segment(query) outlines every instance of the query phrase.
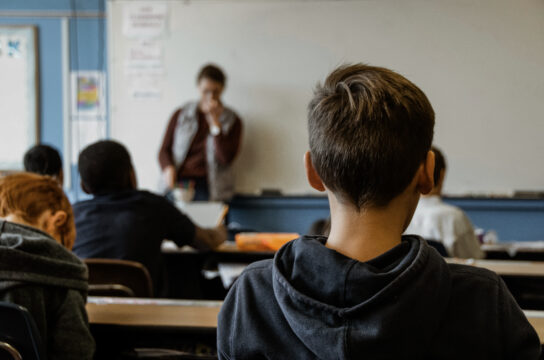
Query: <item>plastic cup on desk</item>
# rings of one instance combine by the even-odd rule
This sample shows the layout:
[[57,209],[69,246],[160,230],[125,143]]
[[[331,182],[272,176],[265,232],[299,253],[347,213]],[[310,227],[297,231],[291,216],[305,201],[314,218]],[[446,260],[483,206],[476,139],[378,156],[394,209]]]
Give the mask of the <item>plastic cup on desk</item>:
[[186,203],[190,202],[194,199],[195,193],[195,189],[190,187],[186,188],[177,187],[172,190],[172,195],[176,202],[182,202]]
[[494,230],[489,230],[484,234],[483,239],[483,243],[486,244],[493,244],[498,243],[498,239],[499,240],[497,232]]
[[475,234],[478,239],[480,244],[483,244],[484,242],[484,240],[485,230],[481,228],[476,228],[474,231]]

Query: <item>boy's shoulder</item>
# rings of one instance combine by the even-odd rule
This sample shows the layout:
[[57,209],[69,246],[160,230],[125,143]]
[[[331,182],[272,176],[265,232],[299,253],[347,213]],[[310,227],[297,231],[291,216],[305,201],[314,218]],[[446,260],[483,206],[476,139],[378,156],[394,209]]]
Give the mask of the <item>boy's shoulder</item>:
[[227,304],[233,299],[235,303],[241,301],[253,308],[253,306],[261,301],[261,299],[270,299],[274,298],[273,292],[273,259],[268,259],[255,262],[246,267],[242,273],[234,283],[229,293],[225,302]]
[[[501,304],[504,303],[506,298],[513,298],[505,284],[498,274],[487,269],[470,265],[466,265],[453,263],[448,263],[450,283],[451,282],[450,303],[457,304],[468,302],[465,307],[467,309],[477,307],[481,308],[486,307],[488,311],[500,311]],[[461,309],[456,310],[461,312]]]
[[146,190],[131,190],[105,195],[95,195],[93,198],[77,202],[72,206],[75,208],[82,208],[91,207],[102,204],[115,204],[142,203],[169,206],[174,206],[166,198]]
[[453,263],[448,263],[450,274],[453,278],[470,278],[472,281],[491,284],[498,285],[500,281],[500,277],[494,272],[485,268],[469,265]]
[[451,286],[450,300],[454,299],[465,298],[473,299],[475,303],[486,303],[492,298],[497,299],[497,296],[511,296],[508,291],[504,282],[499,275],[494,272],[484,268],[471,265],[467,265],[455,263],[448,263],[449,275],[449,279]]
[[251,284],[258,287],[264,287],[270,284],[272,280],[273,266],[273,259],[267,259],[251,263],[251,264],[246,267],[240,276],[235,283],[242,283],[245,285]]

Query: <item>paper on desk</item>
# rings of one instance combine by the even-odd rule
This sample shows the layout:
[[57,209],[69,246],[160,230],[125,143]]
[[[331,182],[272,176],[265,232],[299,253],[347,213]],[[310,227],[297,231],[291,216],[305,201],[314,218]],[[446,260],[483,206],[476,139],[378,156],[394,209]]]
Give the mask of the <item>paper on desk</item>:
[[176,206],[184,213],[195,223],[202,227],[216,227],[222,216],[226,205],[220,202],[191,202],[187,203],[183,202],[176,202]]
[[166,299],[137,298],[112,297],[92,296],[88,296],[87,303],[99,305],[121,304],[122,305],[145,305],[168,306],[188,306],[211,307],[222,306],[222,301],[206,300],[188,300]]
[[229,289],[234,282],[241,274],[244,270],[249,264],[247,263],[218,263],[218,269],[221,280],[223,285],[225,289]]

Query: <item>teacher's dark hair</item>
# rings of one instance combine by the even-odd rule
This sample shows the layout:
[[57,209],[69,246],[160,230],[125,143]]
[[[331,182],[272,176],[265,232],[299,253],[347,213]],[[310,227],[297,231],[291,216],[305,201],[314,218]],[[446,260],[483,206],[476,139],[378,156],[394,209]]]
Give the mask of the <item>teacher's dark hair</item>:
[[87,146],[79,155],[78,167],[81,178],[82,187],[87,192],[91,194],[96,194],[116,192],[134,188],[133,177],[133,168],[130,155],[127,150],[122,144],[109,140],[103,140]]
[[218,83],[224,86],[226,82],[226,76],[224,72],[217,66],[213,64],[208,64],[201,68],[198,74],[197,79],[197,85],[202,79],[206,78]]

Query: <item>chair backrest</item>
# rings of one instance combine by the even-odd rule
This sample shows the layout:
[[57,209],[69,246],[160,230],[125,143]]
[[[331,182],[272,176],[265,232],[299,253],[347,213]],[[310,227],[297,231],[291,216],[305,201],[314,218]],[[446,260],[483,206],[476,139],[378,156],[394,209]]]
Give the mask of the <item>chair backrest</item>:
[[441,242],[434,240],[430,239],[426,239],[427,243],[436,250],[438,251],[438,253],[444,257],[449,257],[449,255],[446,248],[445,247]]
[[32,317],[28,310],[21,306],[6,302],[0,302],[0,359],[18,359],[33,360],[46,359],[43,351],[42,344],[38,330]]
[[89,295],[94,296],[114,296],[137,297],[153,297],[153,287],[151,278],[149,273],[145,266],[138,262],[125,260],[113,259],[99,259],[91,258],[84,260],[89,269]]

